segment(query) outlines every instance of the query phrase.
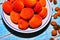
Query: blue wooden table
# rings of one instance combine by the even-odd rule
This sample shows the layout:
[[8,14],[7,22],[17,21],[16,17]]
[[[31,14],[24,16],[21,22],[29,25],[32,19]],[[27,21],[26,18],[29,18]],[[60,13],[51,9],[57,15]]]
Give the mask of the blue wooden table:
[[[55,40],[59,39],[60,40],[60,36],[53,37],[51,34],[51,32],[53,29],[53,27],[49,24],[48,28],[42,33],[40,35],[30,38],[24,38],[16,36],[8,31],[8,30],[5,26],[3,22],[1,17],[2,11],[2,4],[1,3],[5,2],[3,1],[5,0],[0,0],[0,36],[0,40],[49,40],[51,37],[55,39]],[[51,4],[53,9],[52,14],[53,16],[56,11],[54,10],[56,6],[57,8],[57,6],[60,7],[60,0],[56,0],[58,1],[58,4],[54,5],[53,3],[49,3]],[[51,22],[52,20],[56,21],[60,26],[60,17],[59,17],[56,19],[55,20],[52,16]]]

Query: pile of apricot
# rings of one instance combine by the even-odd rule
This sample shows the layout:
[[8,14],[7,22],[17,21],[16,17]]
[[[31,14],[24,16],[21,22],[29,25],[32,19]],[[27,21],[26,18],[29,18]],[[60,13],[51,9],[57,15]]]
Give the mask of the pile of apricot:
[[17,24],[19,29],[24,30],[29,29],[27,28],[32,28],[32,29],[40,27],[42,25],[42,21],[47,15],[47,8],[45,7],[46,5],[46,0],[9,0],[5,1],[2,5],[2,7],[4,11],[7,15],[10,15],[10,18],[13,23]]

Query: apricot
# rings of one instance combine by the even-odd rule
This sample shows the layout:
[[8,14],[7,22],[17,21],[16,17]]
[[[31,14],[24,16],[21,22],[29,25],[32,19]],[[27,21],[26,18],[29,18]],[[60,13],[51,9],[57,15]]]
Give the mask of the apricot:
[[16,0],[7,0],[12,3]]
[[7,13],[5,14],[10,14],[10,12],[11,12],[13,8],[11,3],[9,1],[5,1],[2,5],[3,10]]
[[[8,0],[10,2],[13,3],[14,1],[16,1],[16,0]],[[23,2],[23,0],[19,0]],[[18,1],[18,0],[17,0]]]
[[60,34],[60,29],[58,29],[58,33]]
[[53,26],[57,26],[57,25],[56,21],[52,21],[51,24]]
[[25,0],[19,0],[23,2]]
[[57,30],[52,30],[52,36],[56,36],[57,34]]
[[59,28],[59,26],[58,27],[57,25],[52,27],[56,30],[60,29]]
[[28,22],[22,19],[19,19],[18,22],[18,28],[22,30],[26,30],[28,27]]
[[56,12],[53,16],[55,20],[58,16],[58,15]]
[[17,13],[13,11],[11,11],[10,16],[12,22],[17,23],[18,23],[19,18],[20,20],[20,15]]
[[57,0],[53,0],[53,2],[56,6],[57,3]]
[[36,4],[37,0],[24,0],[24,2],[25,6],[30,7],[34,6]]
[[40,12],[42,9],[42,7],[40,3],[39,2],[37,3],[36,4],[34,8],[35,13],[36,12]]
[[54,38],[50,38],[50,40],[54,40]]
[[51,2],[54,0],[49,0]]
[[56,11],[60,10],[60,8],[58,7],[56,7],[55,10]]
[[42,7],[42,11],[40,12],[39,13],[40,16],[44,19],[47,15],[47,9],[44,7]]
[[60,16],[60,10],[58,10],[57,13],[58,16]]
[[26,8],[22,9],[22,10],[20,14],[23,19],[30,19],[34,14],[34,12],[32,8]]
[[17,0],[13,2],[13,5],[14,11],[19,12],[24,8],[24,5],[22,1],[21,0]]
[[29,19],[29,24],[31,28],[39,28],[37,27],[41,26],[42,22],[42,18],[38,15],[34,15],[31,19],[30,21]]
[[39,0],[39,1],[44,8],[46,5],[46,0]]

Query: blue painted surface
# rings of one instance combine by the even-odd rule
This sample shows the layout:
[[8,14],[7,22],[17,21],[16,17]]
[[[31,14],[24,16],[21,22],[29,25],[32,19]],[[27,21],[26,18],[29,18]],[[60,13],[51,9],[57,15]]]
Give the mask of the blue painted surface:
[[2,21],[1,14],[2,14],[1,9],[2,9],[0,4],[0,36],[2,36],[8,33],[9,33],[6,28]]
[[[50,24],[49,27],[45,30],[47,31],[45,31],[41,34],[35,37],[31,38],[24,38],[18,37],[14,35],[13,34],[5,37],[1,39],[0,40],[48,40],[52,37],[54,36],[51,36],[51,32],[53,29],[53,28]],[[2,15],[1,10],[1,4],[0,6],[0,37],[1,37],[8,34],[9,33],[10,33],[6,28],[1,19],[1,13]],[[56,0],[58,1],[58,4],[56,5],[55,6],[52,2],[51,4],[54,10],[56,8],[54,7],[58,7],[56,6],[60,7],[60,0]],[[59,23],[60,19],[60,17],[59,17],[56,19],[52,18],[51,22],[52,20],[56,21],[60,26],[60,21]],[[57,11],[53,10],[52,13],[52,15]],[[4,1],[5,0],[0,0],[0,3]],[[60,40],[60,36],[56,37]]]

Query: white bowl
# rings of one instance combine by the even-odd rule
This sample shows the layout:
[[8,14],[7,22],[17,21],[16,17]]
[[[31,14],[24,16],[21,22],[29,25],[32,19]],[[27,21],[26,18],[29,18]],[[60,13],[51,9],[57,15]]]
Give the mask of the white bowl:
[[33,29],[28,28],[27,30],[22,30],[18,28],[18,25],[14,24],[11,20],[9,15],[5,14],[3,10],[2,11],[2,17],[4,21],[6,24],[7,25],[9,25],[7,26],[14,30],[21,33],[31,33],[36,32],[44,28],[45,26],[46,28],[46,26],[49,22],[51,17],[52,9],[50,5],[49,0],[46,0],[46,8],[48,9],[48,13],[47,16],[43,21],[41,26],[37,28]]

